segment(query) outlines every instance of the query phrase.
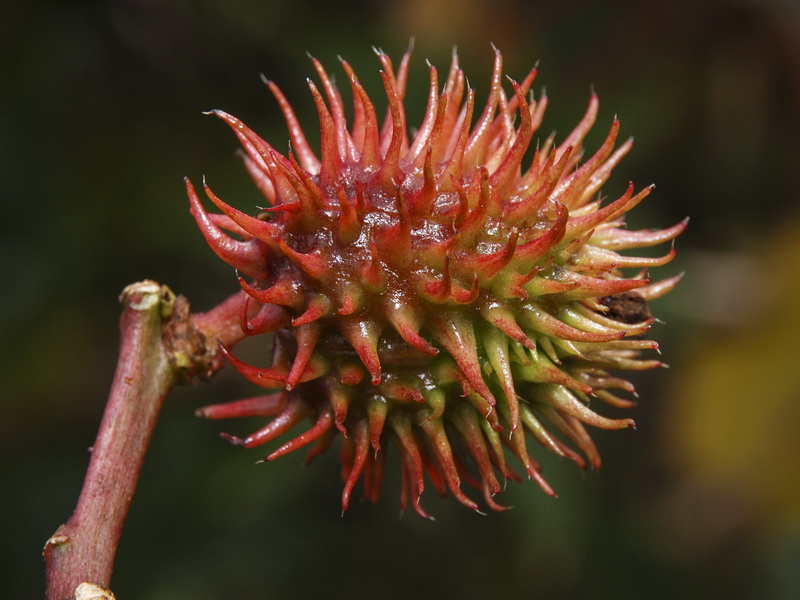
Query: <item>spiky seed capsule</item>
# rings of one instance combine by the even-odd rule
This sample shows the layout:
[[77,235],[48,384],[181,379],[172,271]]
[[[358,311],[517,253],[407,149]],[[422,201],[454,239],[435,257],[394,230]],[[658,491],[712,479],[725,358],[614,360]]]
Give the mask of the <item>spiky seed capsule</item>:
[[247,296],[241,311],[243,330],[252,335],[274,332],[272,363],[265,368],[246,365],[223,348],[230,363],[249,380],[276,393],[200,409],[205,418],[272,417],[268,424],[246,438],[224,437],[249,449],[275,439],[308,417],[313,427],[267,455],[268,461],[311,443],[309,460],[329,447],[337,433],[342,433],[343,509],[347,508],[357,479],[362,478],[365,498],[377,501],[389,446],[394,445],[402,458],[402,504],[427,517],[419,502],[427,478],[442,496],[449,491],[462,503],[478,511],[478,505],[461,491],[462,480],[481,491],[487,506],[500,511],[494,497],[502,488],[497,478],[520,479],[507,460],[507,450],[548,494],[554,494],[528,450],[526,436],[582,466],[600,467],[599,454],[583,425],[612,429],[634,426],[632,419],[606,419],[587,407],[592,396],[618,407],[633,404],[615,392],[635,393],[631,383],[608,374],[613,369],[647,369],[662,363],[640,358],[640,351],[657,349],[657,343],[641,338],[653,322],[645,303],[675,287],[678,277],[651,284],[645,270],[671,261],[675,249],[658,258],[628,256],[617,252],[667,242],[683,232],[686,221],[664,230],[627,231],[622,216],[652,191],[650,187],[636,193],[632,184],[619,199],[603,205],[597,194],[613,168],[631,148],[631,140],[614,149],[619,127],[616,119],[600,148],[581,165],[581,142],[595,120],[599,103],[593,94],[584,118],[559,146],[551,137],[539,144],[527,169],[522,165],[548,101],[527,96],[537,71],[533,69],[508,97],[502,85],[502,57],[496,52],[488,103],[474,119],[474,96],[454,55],[441,93],[436,69],[431,66],[428,105],[422,124],[409,139],[403,103],[410,52],[395,71],[388,56],[378,52],[389,109],[381,126],[374,106],[350,66],[342,60],[353,94],[353,119],[348,129],[342,97],[321,64],[312,58],[325,95],[309,80],[321,127],[321,154],[313,152],[289,103],[274,83],[268,81],[289,126],[292,149],[285,157],[236,118],[221,111],[213,111],[231,127],[244,148],[244,164],[270,205],[253,218],[225,203],[204,185],[206,194],[223,214],[208,215],[187,179],[191,210],[211,249],[245,276],[238,279]]

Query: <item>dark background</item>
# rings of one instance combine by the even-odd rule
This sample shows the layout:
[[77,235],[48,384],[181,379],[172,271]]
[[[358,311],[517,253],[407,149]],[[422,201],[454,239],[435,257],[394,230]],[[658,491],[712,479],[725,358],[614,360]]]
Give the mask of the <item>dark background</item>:
[[690,230],[678,241],[679,257],[659,274],[688,273],[681,288],[652,307],[667,324],[654,329],[670,368],[636,378],[643,401],[634,411],[637,432],[597,432],[605,468],[584,474],[549,457],[542,460],[560,499],[546,498],[534,484],[510,485],[503,498],[517,509],[484,517],[430,495],[425,502],[436,523],[399,513],[395,470],[378,506],[356,503],[341,517],[336,453],[304,469],[301,454],[254,467],[261,454],[230,447],[217,438],[221,425],[195,419],[195,408],[253,392],[230,373],[171,394],[154,437],[119,552],[113,585],[118,597],[130,599],[301,598],[800,598],[800,351],[800,217],[797,186],[800,157],[800,4],[792,0],[627,1],[417,0],[330,2],[319,0],[40,2],[0,3],[0,341],[0,456],[2,535],[0,573],[4,598],[40,598],[44,587],[41,546],[74,507],[114,367],[117,343],[118,293],[130,282],[151,277],[188,296],[197,310],[207,309],[237,288],[233,273],[207,249],[187,211],[181,178],[207,176],[220,196],[244,209],[260,202],[235,153],[236,143],[225,126],[200,112],[218,107],[240,116],[281,150],[287,136],[275,103],[259,79],[260,72],[279,83],[311,131],[315,117],[304,79],[314,73],[305,53],[310,52],[341,77],[336,55],[347,57],[380,105],[381,91],[372,44],[399,58],[412,35],[417,42],[408,99],[413,124],[424,110],[426,57],[445,70],[454,44],[472,85],[485,96],[494,43],[504,52],[507,73],[519,79],[537,59],[551,103],[543,129],[565,135],[583,113],[592,85],[601,97],[601,115],[588,147],[595,148],[616,113],[622,119],[622,136],[636,134],[636,146],[604,191],[619,196],[628,180],[658,188],[629,220],[636,227],[667,226],[691,214]]

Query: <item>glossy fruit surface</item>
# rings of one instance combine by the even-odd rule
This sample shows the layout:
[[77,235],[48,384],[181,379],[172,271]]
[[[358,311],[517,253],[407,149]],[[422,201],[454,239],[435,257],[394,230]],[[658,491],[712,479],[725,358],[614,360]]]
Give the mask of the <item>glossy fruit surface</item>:
[[658,346],[643,336],[654,323],[646,302],[672,289],[678,277],[652,284],[646,270],[670,262],[675,248],[654,259],[620,252],[667,242],[682,233],[687,221],[663,230],[628,231],[622,217],[650,193],[652,186],[637,192],[632,183],[618,199],[604,203],[599,190],[632,144],[630,140],[615,148],[620,122],[614,121],[602,146],[584,160],[581,145],[596,116],[599,102],[593,94],[585,117],[558,145],[552,136],[533,144],[548,101],[528,94],[537,70],[504,90],[501,55],[497,51],[488,101],[479,114],[455,55],[441,90],[437,70],[430,65],[430,89],[425,117],[410,136],[403,103],[410,57],[407,53],[396,72],[387,55],[378,54],[389,109],[383,122],[349,64],[342,62],[353,96],[353,117],[348,125],[342,95],[320,63],[312,58],[323,89],[308,81],[322,128],[320,155],[312,150],[289,103],[274,83],[268,81],[288,124],[292,148],[285,157],[235,117],[213,111],[231,127],[244,148],[244,163],[268,203],[255,217],[226,204],[205,185],[205,193],[222,214],[206,213],[191,182],[186,182],[192,213],[212,249],[237,270],[248,299],[242,307],[242,327],[251,335],[273,333],[272,363],[265,367],[246,365],[225,349],[228,360],[246,378],[273,393],[201,409],[198,413],[208,418],[269,417],[269,423],[246,438],[224,437],[237,444],[255,448],[280,436],[308,417],[312,428],[268,454],[270,460],[311,443],[309,459],[324,451],[342,434],[343,508],[361,477],[367,499],[378,500],[389,445],[401,455],[402,502],[427,517],[419,502],[427,482],[475,510],[479,505],[462,491],[462,481],[479,490],[489,508],[501,509],[494,499],[504,479],[518,479],[520,470],[553,495],[528,447],[529,439],[581,465],[600,466],[599,454],[584,426],[614,429],[634,426],[631,419],[606,419],[589,407],[590,401],[630,407],[633,385],[611,374],[615,370],[652,368],[662,363],[639,355]]

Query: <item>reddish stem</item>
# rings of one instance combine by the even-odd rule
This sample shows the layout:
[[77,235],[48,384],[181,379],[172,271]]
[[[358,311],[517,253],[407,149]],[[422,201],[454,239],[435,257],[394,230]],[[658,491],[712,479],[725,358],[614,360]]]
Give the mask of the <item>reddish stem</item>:
[[237,317],[242,296],[238,293],[207,313],[191,316],[185,299],[175,297],[169,289],[150,280],[128,286],[122,294],[121,337],[118,364],[82,490],[74,513],[47,542],[44,549],[47,577],[47,600],[62,600],[73,597],[78,585],[88,583],[108,588],[116,551],[147,448],[164,399],[171,388],[182,377],[213,374],[222,365],[217,353],[216,338],[232,346],[243,337]]

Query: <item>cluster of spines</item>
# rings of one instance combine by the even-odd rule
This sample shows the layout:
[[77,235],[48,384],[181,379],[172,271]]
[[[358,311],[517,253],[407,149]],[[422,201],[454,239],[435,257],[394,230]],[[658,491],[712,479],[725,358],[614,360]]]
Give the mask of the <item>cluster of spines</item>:
[[[374,107],[349,65],[342,61],[354,94],[353,125],[348,129],[342,97],[319,62],[313,59],[325,96],[309,81],[321,126],[321,156],[311,149],[285,96],[269,81],[289,127],[292,150],[284,157],[237,119],[220,111],[213,111],[230,125],[244,147],[245,164],[270,205],[256,218],[227,205],[206,186],[206,193],[223,215],[206,214],[191,183],[186,182],[192,211],[206,239],[217,254],[247,277],[238,277],[247,298],[242,307],[242,326],[249,335],[278,331],[272,365],[266,369],[246,365],[225,351],[232,364],[251,381],[266,388],[284,388],[277,394],[205,409],[205,417],[275,416],[271,424],[240,442],[249,448],[273,439],[309,414],[317,421],[310,430],[270,455],[270,459],[313,441],[325,448],[336,430],[344,434],[345,506],[358,475],[368,472],[367,497],[375,496],[382,476],[381,439],[388,428],[403,455],[404,488],[413,500],[421,493],[425,470],[441,492],[449,489],[463,501],[459,480],[472,476],[449,445],[443,418],[459,431],[480,474],[476,483],[488,500],[499,490],[493,468],[512,478],[501,448],[507,446],[549,493],[525,447],[524,430],[547,447],[582,464],[582,458],[542,425],[542,417],[575,443],[596,467],[600,459],[581,422],[610,429],[631,426],[633,421],[603,419],[585,406],[590,395],[620,406],[629,403],[608,390],[633,391],[629,383],[609,376],[607,368],[649,368],[661,363],[637,358],[639,350],[658,348],[654,342],[638,338],[653,324],[649,315],[629,324],[608,316],[601,299],[633,292],[647,300],[669,291],[678,278],[652,284],[643,270],[669,262],[675,249],[658,258],[632,257],[617,252],[670,241],[685,228],[685,222],[661,231],[626,231],[621,218],[652,190],[629,187],[619,199],[604,205],[595,197],[611,171],[631,146],[630,139],[614,151],[619,125],[616,119],[598,151],[580,165],[580,144],[596,118],[598,102],[593,94],[585,117],[558,147],[550,137],[536,149],[526,172],[521,165],[548,102],[525,98],[537,72],[533,69],[508,99],[502,87],[502,60],[497,51],[488,103],[473,127],[474,96],[454,58],[441,94],[436,69],[431,66],[428,108],[416,135],[409,141],[403,103],[409,60],[406,54],[396,75],[386,54],[379,53],[389,109],[380,128]],[[642,269],[634,278],[625,278],[620,268]]]

